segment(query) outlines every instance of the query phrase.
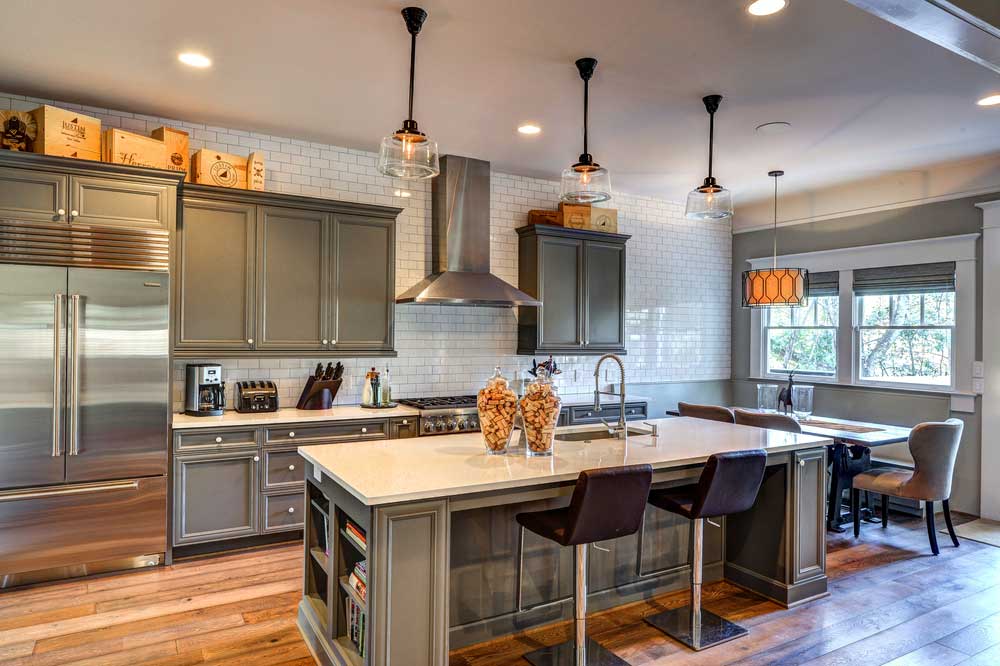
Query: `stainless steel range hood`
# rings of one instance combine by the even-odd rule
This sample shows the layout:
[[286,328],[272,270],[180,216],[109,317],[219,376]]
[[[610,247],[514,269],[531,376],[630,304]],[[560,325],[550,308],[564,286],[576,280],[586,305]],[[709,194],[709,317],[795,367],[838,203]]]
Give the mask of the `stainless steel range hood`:
[[440,175],[433,181],[432,202],[432,252],[433,272],[395,300],[399,304],[454,305],[468,305],[492,307],[540,306],[541,302],[503,281],[490,273],[490,164],[486,161],[446,154],[440,158]]

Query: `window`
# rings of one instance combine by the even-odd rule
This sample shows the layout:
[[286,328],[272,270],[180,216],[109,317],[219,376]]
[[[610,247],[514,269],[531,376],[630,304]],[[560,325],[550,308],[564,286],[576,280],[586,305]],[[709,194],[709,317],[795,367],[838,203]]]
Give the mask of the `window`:
[[767,374],[786,374],[792,372],[798,375],[835,378],[837,373],[837,330],[839,318],[839,296],[815,296],[811,295],[805,307],[785,308],[769,308],[763,313],[765,326],[766,370]]
[[900,383],[949,387],[953,386],[952,367],[955,320],[955,291],[939,293],[921,293],[882,295],[862,295],[857,297],[858,327],[858,377],[861,382]]

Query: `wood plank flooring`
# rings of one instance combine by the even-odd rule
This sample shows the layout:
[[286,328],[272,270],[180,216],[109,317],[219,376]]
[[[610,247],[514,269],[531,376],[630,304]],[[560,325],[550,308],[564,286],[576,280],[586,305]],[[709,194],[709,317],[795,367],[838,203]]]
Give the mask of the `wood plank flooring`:
[[[706,588],[705,607],[749,627],[750,636],[701,653],[691,653],[644,623],[643,616],[686,603],[683,591],[591,616],[589,623],[592,637],[636,666],[698,665],[781,666],[801,665],[982,666],[1000,664],[1000,549],[966,541],[956,550],[943,535],[940,557],[930,556],[922,520],[895,521],[886,532],[876,525],[865,525],[860,540],[846,535],[830,535],[828,563],[832,596],[789,611],[723,582]],[[183,562],[168,568],[0,592],[0,664],[7,666],[128,666],[139,664],[154,666],[306,666],[314,663],[294,624],[300,592],[301,548],[295,544],[268,549]],[[449,666],[526,666],[521,654],[569,638],[570,624],[562,623],[452,653]]]

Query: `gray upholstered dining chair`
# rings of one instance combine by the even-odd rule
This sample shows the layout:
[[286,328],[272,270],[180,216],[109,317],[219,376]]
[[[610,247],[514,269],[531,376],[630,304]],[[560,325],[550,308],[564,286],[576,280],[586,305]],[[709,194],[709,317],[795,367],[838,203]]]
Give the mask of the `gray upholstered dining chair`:
[[711,405],[706,405],[683,402],[678,402],[678,412],[681,417],[689,417],[722,422],[727,423],[735,423],[735,417],[732,411],[726,407]]
[[800,434],[802,430],[800,425],[793,417],[777,413],[765,413],[741,409],[738,408],[734,410],[735,422],[736,424]]
[[928,536],[932,552],[938,556],[939,551],[934,523],[934,502],[941,501],[948,532],[955,547],[960,545],[954,530],[949,506],[954,468],[964,426],[961,420],[952,418],[944,422],[932,422],[922,423],[913,428],[908,439],[909,450],[914,462],[913,471],[895,468],[878,468],[856,475],[853,480],[853,510],[854,536],[858,538],[860,531],[860,515],[858,497],[861,490],[881,493],[882,519],[883,528],[888,524],[888,496],[924,501]]

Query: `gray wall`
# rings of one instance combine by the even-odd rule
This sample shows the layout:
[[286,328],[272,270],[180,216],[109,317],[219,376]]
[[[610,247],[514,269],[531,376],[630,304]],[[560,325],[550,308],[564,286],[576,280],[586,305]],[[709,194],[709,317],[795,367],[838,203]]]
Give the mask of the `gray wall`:
[[[779,254],[799,253],[981,232],[982,212],[973,204],[996,199],[996,194],[992,194],[838,218],[779,228]],[[981,403],[977,397],[975,413],[950,413],[950,398],[941,394],[839,386],[821,387],[816,391],[816,411],[829,416],[907,425],[954,416],[965,421],[966,427],[956,469],[952,505],[956,510],[979,514]],[[739,298],[733,298],[732,339],[733,397],[736,404],[752,405],[755,400],[754,382],[750,380],[750,312],[741,308]],[[749,268],[748,259],[768,256],[772,251],[772,233],[768,230],[734,235],[733,247],[733,294],[741,293],[741,273]],[[982,252],[980,243],[977,248],[976,359],[982,358]]]

